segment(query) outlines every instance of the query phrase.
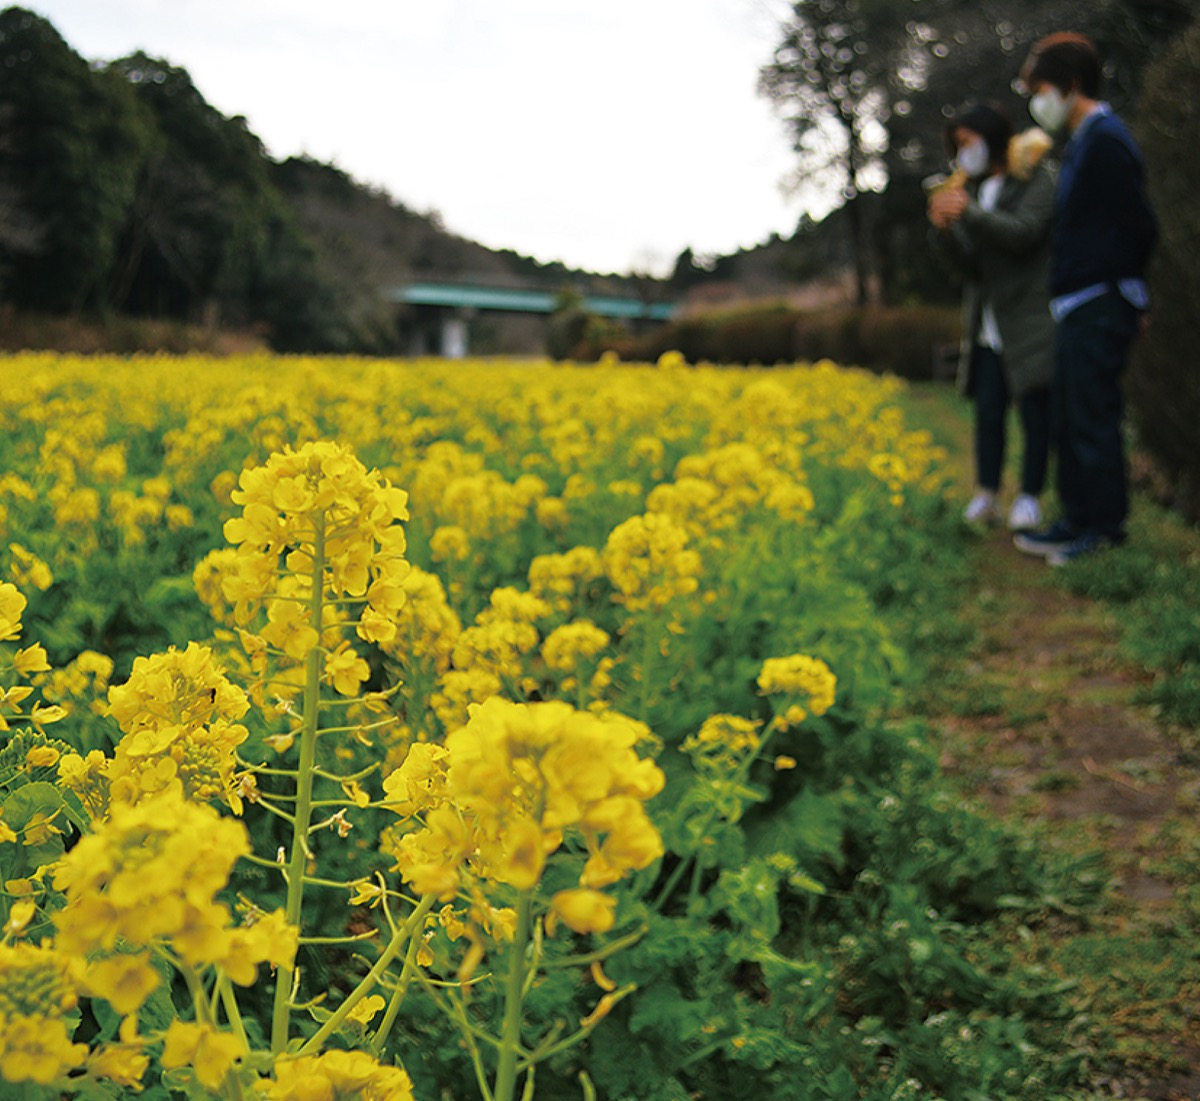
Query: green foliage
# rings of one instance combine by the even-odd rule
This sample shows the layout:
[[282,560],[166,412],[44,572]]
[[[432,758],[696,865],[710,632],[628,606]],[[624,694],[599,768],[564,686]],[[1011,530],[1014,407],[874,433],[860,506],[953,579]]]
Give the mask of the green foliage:
[[1150,271],[1155,297],[1151,326],[1136,351],[1129,381],[1130,406],[1143,444],[1164,468],[1174,485],[1175,506],[1193,522],[1200,520],[1200,461],[1195,443],[1195,426],[1200,415],[1200,386],[1194,366],[1194,304],[1200,294],[1200,257],[1194,244],[1200,234],[1200,204],[1194,184],[1200,160],[1200,114],[1194,109],[1200,95],[1200,21],[1181,34],[1164,57],[1147,72],[1144,95],[1137,114],[1137,131],[1148,163],[1147,186],[1158,219],[1160,236]]
[[912,380],[928,380],[933,376],[936,348],[957,339],[959,320],[956,308],[947,307],[835,307],[806,309],[770,302],[748,307],[694,313],[662,326],[641,339],[597,342],[587,348],[592,355],[611,347],[627,360],[654,360],[668,349],[681,352],[690,362],[775,364],[830,359],[842,364],[860,364]]
[[36,246],[0,256],[6,271],[6,297],[24,306],[59,312],[105,306],[108,276],[116,264],[119,240],[152,139],[152,123],[123,81],[111,73],[92,71],[44,19],[25,9],[12,7],[0,12],[0,104],[11,136],[3,153],[5,175],[11,180]]
[[1188,529],[1173,514],[1141,501],[1132,516],[1128,543],[1064,571],[1064,582],[1071,590],[1109,603],[1119,610],[1122,651],[1154,676],[1143,692],[1145,698],[1157,706],[1164,720],[1188,729],[1200,723],[1200,608],[1200,569]]

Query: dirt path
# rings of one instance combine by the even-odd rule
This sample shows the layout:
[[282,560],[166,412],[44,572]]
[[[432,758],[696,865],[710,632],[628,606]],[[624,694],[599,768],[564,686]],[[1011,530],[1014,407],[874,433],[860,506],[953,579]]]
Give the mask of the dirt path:
[[[1200,800],[1197,769],[1179,762],[1177,746],[1137,696],[1148,676],[1118,653],[1119,623],[1105,604],[1072,594],[1043,562],[1017,553],[1006,530],[997,529],[980,536],[971,605],[962,613],[974,625],[977,643],[964,658],[957,706],[934,720],[944,737],[944,766],[1000,815],[1056,822],[1105,848],[1115,888],[1098,922],[1116,938],[1161,938],[1177,924],[1184,863],[1174,872],[1167,848],[1183,810]],[[1200,1006],[1185,1003],[1200,990],[1187,990],[1183,980],[1169,997],[1130,988],[1127,999],[1136,1038],[1136,1059],[1124,1051],[1112,1053],[1122,1066],[1097,1084],[1095,1096],[1175,1101],[1200,1097]],[[1139,998],[1152,998],[1157,1017],[1149,1019]]]

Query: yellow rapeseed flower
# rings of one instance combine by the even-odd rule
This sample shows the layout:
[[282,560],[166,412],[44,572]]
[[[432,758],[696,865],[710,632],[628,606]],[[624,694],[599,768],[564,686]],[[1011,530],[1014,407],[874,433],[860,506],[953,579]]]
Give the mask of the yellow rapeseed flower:
[[[836,678],[825,662],[820,659],[804,655],[793,655],[783,658],[770,658],[765,661],[756,682],[765,695],[807,696],[806,712],[816,715],[825,714],[835,703]],[[791,724],[803,720],[805,708],[794,703],[788,710],[787,719]]]
[[164,1068],[173,1069],[185,1066],[193,1067],[198,1081],[210,1090],[218,1090],[238,1059],[247,1053],[245,1045],[234,1033],[221,1031],[208,1024],[182,1021],[177,1018],[172,1020],[167,1030],[161,1060]]
[[423,827],[403,835],[389,847],[401,873],[419,892],[435,890],[439,897],[451,898],[463,872],[528,890],[539,881],[545,862],[561,846],[566,829],[577,831],[590,855],[581,874],[581,885],[594,888],[611,884],[633,870],[647,866],[663,853],[661,840],[642,804],[662,789],[664,776],[653,761],[639,758],[634,747],[645,735],[644,727],[619,715],[581,712],[559,701],[517,705],[495,697],[472,707],[468,724],[447,736],[444,754],[423,751],[410,771],[403,768],[385,781],[385,788],[403,796],[395,802],[406,811],[421,799],[438,800],[426,814]]
[[0,642],[10,641],[19,637],[21,629],[21,618],[27,603],[26,598],[11,582],[0,582]]
[[75,1008],[77,997],[70,978],[69,955],[55,947],[0,943],[0,1078],[10,1083],[31,1082],[48,1085],[83,1062],[87,1051],[86,1045],[73,1043],[65,1015]]
[[294,1057],[282,1056],[275,1062],[274,1081],[261,1082],[258,1088],[268,1101],[413,1101],[412,1083],[407,1073],[400,1068],[385,1066],[364,1052],[332,1050],[319,1055]]

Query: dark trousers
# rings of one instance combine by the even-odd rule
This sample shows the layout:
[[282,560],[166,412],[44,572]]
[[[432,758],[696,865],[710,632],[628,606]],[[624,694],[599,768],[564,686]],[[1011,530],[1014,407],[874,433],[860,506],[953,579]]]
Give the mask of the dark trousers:
[[1122,377],[1127,361],[1128,351],[1138,325],[1138,313],[1115,290],[1076,309],[1058,323],[1052,409],[1053,431],[1058,457],[1058,492],[1065,520],[1079,532],[1122,540],[1128,509],[1127,470],[1121,424],[1123,411]]
[[[976,346],[973,354],[972,377],[975,406],[975,440],[977,483],[982,488],[996,491],[1000,488],[1006,445],[1008,408],[1010,403],[1009,389],[1001,356],[992,349]],[[1023,445],[1021,468],[1021,492],[1036,497],[1041,493],[1045,483],[1050,439],[1050,392],[1044,388],[1024,394],[1016,403],[1022,427]]]

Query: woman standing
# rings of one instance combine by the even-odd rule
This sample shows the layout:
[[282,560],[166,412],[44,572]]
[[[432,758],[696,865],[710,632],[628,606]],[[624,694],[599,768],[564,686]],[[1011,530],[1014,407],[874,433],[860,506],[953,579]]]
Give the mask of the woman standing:
[[1001,517],[998,501],[1006,444],[1008,405],[1016,403],[1023,434],[1020,488],[1007,517],[1010,529],[1032,529],[1041,523],[1040,495],[1045,483],[1050,437],[1050,391],[1053,367],[1054,325],[1049,309],[1049,260],[1055,184],[1054,173],[1046,154],[1051,141],[1038,129],[1013,138],[1010,121],[1000,110],[985,104],[965,107],[947,124],[946,139],[963,183],[937,189],[929,198],[928,216],[946,250],[965,275],[963,343],[959,363],[959,384],[974,401],[977,490],[964,513],[968,522],[997,522]]

